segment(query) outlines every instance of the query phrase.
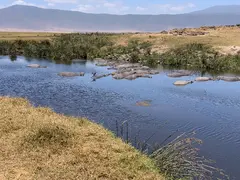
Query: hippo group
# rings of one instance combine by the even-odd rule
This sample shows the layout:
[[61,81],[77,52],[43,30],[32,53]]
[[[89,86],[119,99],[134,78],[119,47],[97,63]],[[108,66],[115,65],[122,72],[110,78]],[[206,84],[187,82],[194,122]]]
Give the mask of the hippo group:
[[[123,79],[130,80],[134,80],[138,78],[152,78],[151,74],[152,75],[158,74],[161,72],[154,70],[153,70],[150,68],[137,63],[133,64],[129,63],[128,64],[124,63],[125,64],[117,63],[111,63],[113,62],[108,63],[107,61],[100,61],[101,64],[100,65],[105,65],[107,64],[111,67],[107,69],[114,70],[116,71],[112,73],[112,76],[113,78],[118,80]],[[98,63],[95,65],[99,65],[100,64]]]
[[[138,63],[132,64],[133,63],[118,62],[108,61],[101,59],[96,59],[96,66],[110,66],[106,69],[113,71],[111,73],[103,74],[101,74],[93,73],[92,80],[95,81],[98,79],[100,79],[108,76],[112,76],[114,79],[119,80],[123,79],[130,80],[134,80],[138,78],[152,78],[152,75],[155,75],[160,73],[159,71],[152,69],[148,66],[144,66]],[[219,76],[214,78],[210,77],[196,77],[195,80],[179,80],[174,83],[173,84],[177,86],[184,86],[188,84],[191,84],[195,82],[203,82],[210,81],[215,80],[213,81],[220,80],[230,82],[235,82],[240,81],[240,77],[234,76]],[[167,76],[172,78],[176,78],[193,75],[194,73],[193,71],[185,70],[176,70],[169,73],[168,72]],[[83,72],[62,72],[58,73],[58,75],[64,77],[68,77],[83,76],[86,74]],[[32,68],[47,68],[46,66],[42,66],[38,64],[31,64],[27,65],[27,67]]]

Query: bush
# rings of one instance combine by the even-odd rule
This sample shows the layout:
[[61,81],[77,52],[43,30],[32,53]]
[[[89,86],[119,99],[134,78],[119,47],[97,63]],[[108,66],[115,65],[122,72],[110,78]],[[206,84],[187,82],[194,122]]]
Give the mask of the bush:
[[188,44],[169,51],[161,55],[161,59],[160,61],[162,65],[165,65],[179,67],[197,68],[209,70],[213,69],[217,69],[222,70],[225,66],[225,62],[221,61],[219,61],[219,57],[218,53],[209,46],[208,45],[193,43],[195,44]]

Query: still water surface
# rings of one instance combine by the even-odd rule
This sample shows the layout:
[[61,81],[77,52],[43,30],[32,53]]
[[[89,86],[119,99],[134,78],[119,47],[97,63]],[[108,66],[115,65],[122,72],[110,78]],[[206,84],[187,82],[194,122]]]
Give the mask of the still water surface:
[[[196,83],[183,87],[177,87],[172,84],[177,80],[189,80],[194,79],[197,74],[191,77],[175,78],[170,78],[166,76],[167,70],[163,70],[160,74],[155,76],[151,79],[147,79],[143,78],[132,81],[124,80],[115,80],[110,77],[103,78],[93,82],[91,80],[91,72],[104,73],[109,72],[106,67],[96,67],[93,63],[85,61],[71,64],[72,65],[56,64],[48,60],[27,59],[23,57],[18,57],[17,61],[12,61],[7,57],[0,57],[0,96],[10,96],[25,97],[31,101],[35,106],[47,106],[60,113],[75,116],[83,116],[103,125],[112,131],[116,131],[116,120],[119,124],[127,120],[129,123],[130,138],[134,139],[138,135],[139,140],[144,141],[153,134],[155,135],[149,140],[149,144],[160,143],[176,130],[180,133],[196,131],[196,137],[202,139],[204,143],[201,147],[201,154],[208,158],[215,160],[217,166],[224,169],[231,177],[231,179],[240,179],[240,172],[239,170],[240,162],[240,82],[233,82],[213,81]],[[63,78],[56,74],[62,71],[81,72],[87,73],[84,77]],[[37,69],[25,68],[28,63],[35,63],[49,67],[45,69]],[[139,107],[135,105],[137,101],[142,101],[145,100],[151,100],[151,107]]]

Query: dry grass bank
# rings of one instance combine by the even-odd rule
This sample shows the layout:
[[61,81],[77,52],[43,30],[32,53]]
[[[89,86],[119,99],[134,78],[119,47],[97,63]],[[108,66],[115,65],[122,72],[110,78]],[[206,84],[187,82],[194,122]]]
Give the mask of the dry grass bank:
[[25,180],[27,179],[58,180],[62,179],[66,180],[75,179],[87,180],[96,179],[109,179],[114,180],[121,179],[152,180],[157,179],[161,180],[164,179],[157,171],[151,160],[138,152],[132,147],[115,138],[111,133],[100,126],[84,119],[78,119],[57,114],[46,108],[34,108],[25,99],[16,98],[0,97],[0,180],[11,179]]

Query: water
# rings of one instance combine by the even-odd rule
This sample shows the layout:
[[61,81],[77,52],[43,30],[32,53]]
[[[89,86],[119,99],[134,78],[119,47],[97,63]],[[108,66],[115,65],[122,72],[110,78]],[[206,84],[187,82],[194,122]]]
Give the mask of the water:
[[[103,125],[112,131],[116,131],[116,120],[120,124],[121,122],[128,121],[130,138],[133,144],[136,136],[139,140],[144,141],[153,134],[155,135],[149,140],[149,144],[160,143],[170,135],[178,130],[178,133],[196,131],[196,137],[202,139],[204,143],[201,147],[201,154],[208,158],[215,160],[217,166],[225,170],[231,177],[231,179],[240,179],[239,164],[240,166],[240,156],[239,152],[240,146],[240,82],[234,82],[213,81],[196,83],[183,87],[176,87],[172,84],[177,80],[190,80],[197,76],[178,78],[168,78],[166,75],[167,70],[163,71],[151,79],[147,79],[143,78],[132,81],[124,80],[114,80],[110,77],[103,78],[93,82],[91,80],[91,73],[95,71],[98,73],[103,73],[110,72],[104,67],[96,67],[90,62],[84,61],[70,65],[56,64],[46,60],[28,59],[19,56],[16,61],[12,61],[7,57],[0,57],[0,95],[9,96],[25,97],[31,101],[33,105],[40,106],[48,106],[57,112],[75,116],[83,116]],[[81,72],[87,73],[84,77],[63,78],[56,74],[62,71]],[[37,69],[25,68],[28,63],[36,63],[49,67],[45,69]],[[151,107],[139,107],[135,105],[137,101],[143,100],[151,100]]]

